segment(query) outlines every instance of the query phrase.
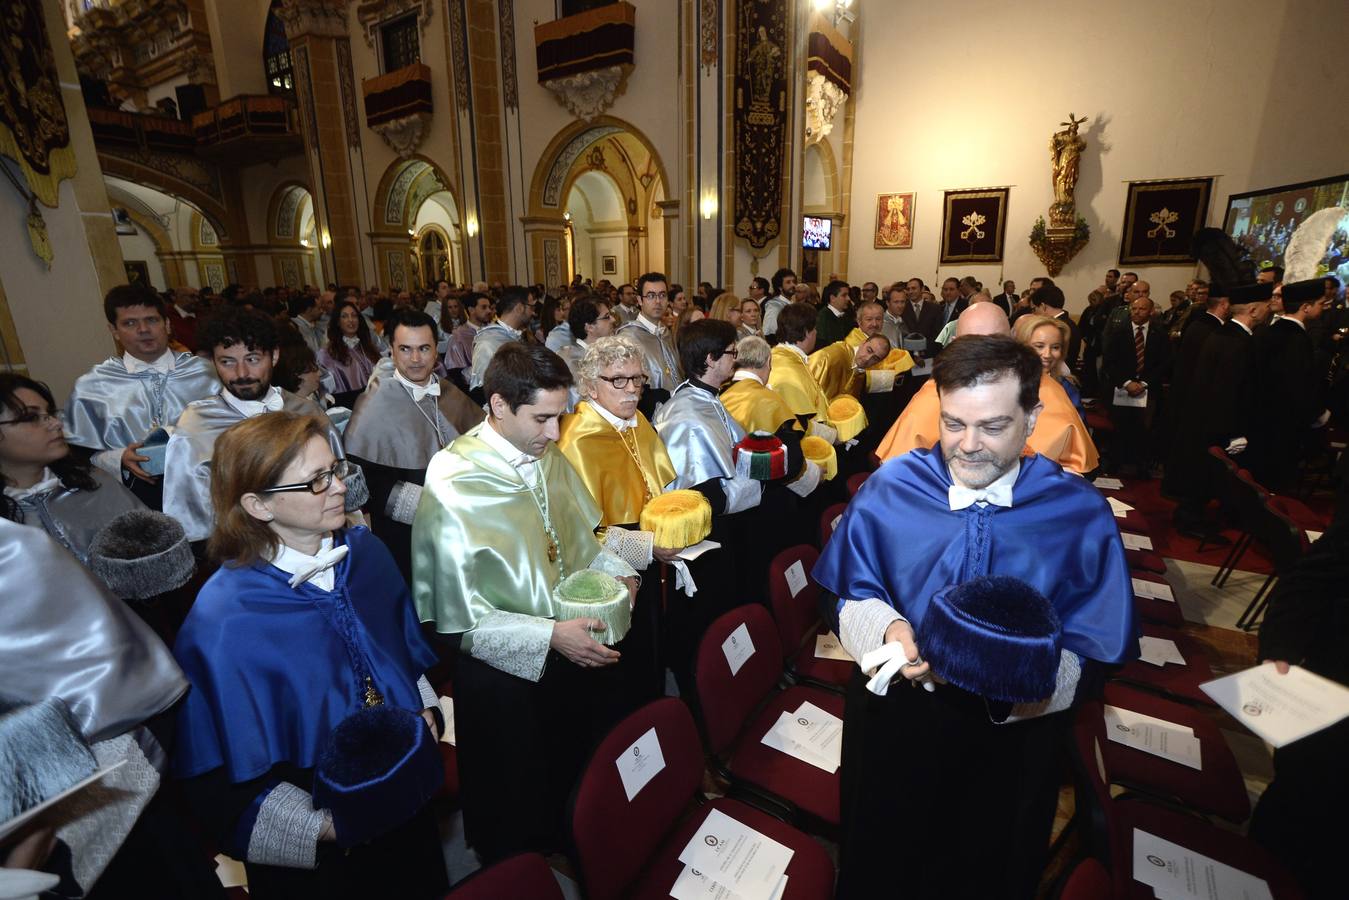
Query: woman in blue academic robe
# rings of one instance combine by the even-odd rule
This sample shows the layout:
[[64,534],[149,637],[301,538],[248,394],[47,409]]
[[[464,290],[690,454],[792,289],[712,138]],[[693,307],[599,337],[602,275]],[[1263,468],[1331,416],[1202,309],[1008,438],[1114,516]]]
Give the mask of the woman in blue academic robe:
[[393,832],[344,850],[329,810],[313,808],[314,772],[332,732],[345,719],[364,707],[382,704],[423,714],[434,735],[440,728],[437,698],[423,675],[436,659],[422,638],[405,583],[386,548],[363,527],[343,528],[346,462],[333,458],[324,418],[277,411],[244,421],[225,432],[217,442],[211,492],[216,524],[209,549],[224,565],[206,582],[178,636],[173,653],[193,686],[179,716],[179,740],[173,766],[225,853],[245,861],[251,897],[435,897],[448,888],[434,814],[426,804]]

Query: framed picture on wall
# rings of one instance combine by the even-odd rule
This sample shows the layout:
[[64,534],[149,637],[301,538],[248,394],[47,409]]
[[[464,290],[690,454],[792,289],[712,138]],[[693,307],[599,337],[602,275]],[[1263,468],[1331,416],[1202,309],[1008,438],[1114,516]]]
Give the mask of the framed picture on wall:
[[877,200],[874,241],[874,249],[912,249],[913,233],[915,192],[887,193],[879,194]]
[[601,274],[606,275],[617,275],[617,259],[616,255],[605,255],[601,257]]
[[148,265],[146,261],[136,260],[125,260],[124,263],[127,283],[131,285],[140,285],[151,286],[148,269]]
[[1212,177],[1134,182],[1129,183],[1119,257],[1120,265],[1191,265],[1196,261],[1191,252],[1193,236],[1206,222],[1212,186]]
[[941,264],[984,262],[994,263],[1003,261],[1007,210],[1010,187],[945,191],[940,260]]

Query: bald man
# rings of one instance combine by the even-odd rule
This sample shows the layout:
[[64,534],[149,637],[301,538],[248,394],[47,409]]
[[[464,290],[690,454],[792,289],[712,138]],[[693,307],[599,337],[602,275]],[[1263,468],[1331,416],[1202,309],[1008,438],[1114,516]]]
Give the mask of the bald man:
[[[1099,465],[1099,456],[1091,438],[1063,388],[1054,378],[1044,375],[1040,387],[1040,398],[1044,407],[1028,439],[1022,455],[1039,454],[1056,461],[1065,469],[1080,474],[1092,471]],[[934,381],[928,381],[917,393],[879,445],[876,454],[883,462],[920,447],[927,448],[937,445],[939,438],[940,405]],[[954,341],[966,335],[977,334],[990,335],[1011,333],[1007,317],[997,304],[980,302],[969,306],[958,318]]]

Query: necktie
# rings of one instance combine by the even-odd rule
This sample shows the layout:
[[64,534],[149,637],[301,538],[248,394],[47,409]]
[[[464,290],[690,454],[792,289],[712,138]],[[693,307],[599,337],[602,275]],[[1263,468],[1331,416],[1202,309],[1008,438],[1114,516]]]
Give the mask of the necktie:
[[1143,330],[1141,325],[1136,327],[1135,339],[1136,369],[1137,374],[1141,375],[1144,369],[1145,349],[1145,342]]
[[307,560],[304,566],[294,573],[288,583],[293,588],[312,579],[316,575],[334,566],[348,554],[348,546],[343,545],[321,552],[311,560]]
[[1012,486],[1007,484],[992,485],[984,489],[972,489],[959,485],[951,485],[948,490],[948,501],[951,511],[958,511],[966,508],[977,502],[982,502],[997,506],[1008,508],[1012,507]]

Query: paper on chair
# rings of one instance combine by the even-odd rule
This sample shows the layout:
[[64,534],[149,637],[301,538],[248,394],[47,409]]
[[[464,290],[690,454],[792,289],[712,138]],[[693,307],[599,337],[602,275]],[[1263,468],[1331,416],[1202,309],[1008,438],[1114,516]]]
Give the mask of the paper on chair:
[[440,740],[451,745],[456,745],[456,738],[454,712],[454,702],[452,697],[442,696],[438,700],[444,722],[444,728]]
[[[668,894],[675,900],[740,900],[740,896],[713,881],[692,866],[685,866]],[[784,873],[774,893],[769,896],[768,900],[779,900],[785,892],[788,878]]]
[[1110,740],[1198,770],[1202,770],[1200,742],[1189,727],[1113,706],[1104,705],[1104,716],[1107,736]]
[[1322,537],[1323,533],[1322,531],[1306,530],[1305,533],[1309,543],[1313,543]]
[[722,644],[722,649],[733,676],[738,672],[748,658],[754,654],[755,650],[746,625],[742,623]]
[[1185,665],[1186,661],[1173,640],[1144,636],[1139,638],[1140,654],[1139,660],[1161,667],[1168,663],[1173,663]]
[[795,851],[713,808],[677,859],[744,900],[771,900],[775,895]]
[[840,763],[813,752],[809,747],[786,736],[794,714],[784,711],[760,740],[763,744],[831,774],[837,771]]
[[1102,476],[1095,478],[1093,484],[1100,489],[1107,490],[1117,490],[1123,488],[1123,484],[1120,479]]
[[1136,534],[1127,532],[1121,532],[1121,536],[1124,547],[1128,550],[1153,550],[1153,544],[1149,536]]
[[666,765],[655,728],[651,727],[622,753],[615,761],[627,798],[630,802]]
[[1132,875],[1134,879],[1151,887],[1158,900],[1273,900],[1267,882],[1206,856],[1165,840],[1135,827],[1133,831]]
[[1273,663],[1267,663],[1235,674],[1204,683],[1199,687],[1221,707],[1257,735],[1277,748],[1293,742],[1332,725],[1349,715],[1349,689],[1298,666],[1291,666],[1287,675],[1279,675]]
[[842,719],[806,701],[794,712],[783,712],[761,740],[765,744],[795,757],[830,773],[836,772],[841,764]]
[[704,540],[696,544],[690,546],[683,549],[677,554],[677,558],[687,561],[693,561],[708,551],[720,548],[721,544],[715,541],[708,540]]
[[1136,596],[1167,601],[1175,603],[1175,597],[1169,585],[1135,578],[1131,578],[1132,587]]
[[243,864],[236,860],[223,854],[217,854],[214,860],[216,864],[215,873],[223,888],[247,887],[247,875]]
[[1124,518],[1128,512],[1135,508],[1112,497],[1106,497],[1114,516],[1120,518]]
[[787,568],[784,574],[792,598],[798,596],[801,590],[805,588],[807,580],[804,570],[803,562],[798,560]]
[[832,631],[826,634],[817,634],[815,638],[815,657],[817,658],[851,662],[855,661],[842,646],[839,639]]

